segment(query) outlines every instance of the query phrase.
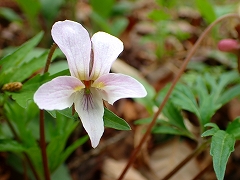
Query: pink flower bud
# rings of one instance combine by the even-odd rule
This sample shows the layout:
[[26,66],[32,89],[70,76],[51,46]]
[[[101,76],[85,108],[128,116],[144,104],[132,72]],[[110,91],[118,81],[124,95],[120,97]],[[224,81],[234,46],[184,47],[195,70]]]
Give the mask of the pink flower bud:
[[221,51],[226,52],[234,52],[240,48],[240,46],[238,42],[239,41],[237,41],[233,39],[224,39],[220,41],[219,41],[218,45],[218,49]]

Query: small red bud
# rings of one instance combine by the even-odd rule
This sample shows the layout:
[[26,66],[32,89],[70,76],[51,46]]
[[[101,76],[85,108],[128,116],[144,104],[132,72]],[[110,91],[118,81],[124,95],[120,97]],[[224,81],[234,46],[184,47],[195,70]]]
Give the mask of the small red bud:
[[224,40],[219,41],[218,45],[218,49],[221,51],[226,52],[235,52],[236,50],[240,49],[240,44],[238,43],[239,42],[233,39],[222,39]]

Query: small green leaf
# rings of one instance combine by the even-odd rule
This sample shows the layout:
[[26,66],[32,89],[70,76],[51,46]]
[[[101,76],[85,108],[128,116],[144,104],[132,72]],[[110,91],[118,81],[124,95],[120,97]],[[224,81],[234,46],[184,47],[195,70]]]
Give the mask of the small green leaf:
[[212,23],[216,18],[216,15],[213,7],[213,3],[212,5],[209,1],[205,0],[196,0],[196,4],[203,17],[205,18],[208,23]]
[[240,117],[237,117],[235,120],[228,124],[226,131],[228,133],[234,136],[236,140],[237,139],[240,139]]
[[51,180],[72,180],[68,167],[64,164],[63,164],[57,168],[51,175]]
[[38,0],[16,0],[16,1],[19,5],[22,10],[27,17],[33,27],[35,25],[37,21],[36,20],[36,19],[41,7],[40,1]]
[[199,108],[200,115],[201,119],[200,118],[201,122],[200,120],[201,125],[204,125],[209,122],[211,118],[215,113],[221,106],[221,104],[217,104],[214,100],[214,96],[212,95],[209,95],[205,96],[205,97],[201,99],[201,104]]
[[172,99],[173,103],[177,104],[179,106],[183,109],[187,110],[196,114],[197,116],[197,117],[201,118],[200,115],[197,103],[194,95],[190,88],[183,84],[178,84],[175,88],[173,92]]
[[116,0],[106,0],[102,1],[96,0],[90,0],[90,3],[94,11],[95,12],[102,16],[102,17],[107,18],[109,17],[114,5],[115,1]]
[[155,126],[152,131],[152,133],[159,134],[159,133],[164,134],[180,135],[185,136],[189,136],[189,134],[184,131],[180,129],[175,128],[177,127],[169,126]]
[[135,125],[148,124],[152,121],[152,117],[148,117],[150,118],[145,118],[134,121],[134,123]]
[[114,20],[111,25],[111,34],[115,36],[118,36],[122,34],[122,33],[126,28],[128,24],[129,23],[127,19],[122,17],[123,18],[118,18],[114,19]]
[[52,117],[56,118],[56,112],[60,113],[60,114],[64,115],[64,116],[74,120],[78,120],[78,116],[76,112],[75,112],[73,116],[72,112],[72,108],[68,108],[61,110],[57,110],[47,111]]
[[232,87],[229,89],[228,88],[225,92],[224,91],[220,97],[219,96],[218,102],[222,104],[225,104],[235,97],[239,96],[240,94],[240,84],[236,85]]
[[163,110],[164,117],[165,116],[166,116],[171,124],[179,128],[180,129],[187,130],[186,126],[185,126],[183,117],[179,109],[170,101],[168,101],[165,106]]
[[56,133],[54,137],[52,138],[48,144],[47,148],[47,152],[49,160],[49,169],[52,171],[54,171],[58,166],[62,164],[62,160],[60,157],[63,152],[66,145],[66,143],[69,137],[74,130],[77,126],[79,122],[70,120],[63,116],[59,114],[57,114],[56,124],[55,133]]
[[55,20],[52,20],[56,17],[60,10],[60,8],[65,2],[65,0],[58,0],[54,1],[44,0],[40,0],[41,6],[41,12],[44,16],[46,20],[51,22],[51,23]]
[[105,107],[104,114],[104,118],[103,116],[104,124],[107,127],[113,128],[119,130],[131,130],[131,129],[127,122],[123,119],[119,117],[115,114],[106,108]]
[[68,158],[70,154],[80,146],[83,144],[89,139],[87,135],[85,136],[84,136],[80,138],[74,142],[72,143],[74,144],[72,144],[66,148],[66,149],[61,155],[60,159],[60,163],[62,163]]
[[235,140],[234,136],[229,134],[226,132],[222,130],[218,130],[212,137],[212,139],[210,151],[211,156],[213,156],[213,162],[214,170],[216,174],[218,180],[223,180],[226,168],[226,165],[229,157],[232,151],[233,152],[234,150]]
[[208,130],[207,130],[200,136],[203,137],[212,136],[219,130],[218,126],[217,128],[212,128]]
[[168,14],[165,12],[161,10],[154,10],[152,11],[151,11],[149,15],[148,15],[150,19],[154,20],[155,21],[167,20],[171,18],[170,14]]
[[11,22],[14,21],[21,22],[22,20],[20,16],[13,10],[9,8],[1,7],[0,10],[0,16],[5,18]]
[[11,139],[0,139],[0,152],[8,151],[13,152],[21,152],[25,150],[25,148],[20,144],[16,141]]
[[205,127],[210,127],[219,129],[219,127],[214,123],[208,123],[203,126]]

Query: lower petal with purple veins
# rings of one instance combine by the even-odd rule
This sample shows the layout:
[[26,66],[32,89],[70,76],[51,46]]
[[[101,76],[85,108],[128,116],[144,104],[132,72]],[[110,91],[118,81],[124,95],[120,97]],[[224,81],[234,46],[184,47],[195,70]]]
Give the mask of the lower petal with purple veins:
[[90,93],[85,93],[84,89],[76,93],[75,100],[74,99],[75,109],[79,116],[82,122],[84,128],[88,134],[90,138],[93,149],[94,148],[98,145],[101,137],[104,131],[104,126],[103,119],[104,109],[103,102],[102,98],[95,88],[90,88]]

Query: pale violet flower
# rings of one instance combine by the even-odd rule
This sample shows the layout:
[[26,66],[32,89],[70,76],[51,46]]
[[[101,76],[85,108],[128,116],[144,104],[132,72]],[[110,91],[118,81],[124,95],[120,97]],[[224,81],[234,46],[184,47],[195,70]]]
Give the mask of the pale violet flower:
[[90,137],[91,143],[94,148],[98,145],[104,130],[103,116],[104,112],[103,100],[104,100],[111,104],[121,98],[135,97],[143,97],[147,94],[145,89],[138,81],[131,77],[123,74],[109,73],[112,64],[123,50],[123,43],[117,38],[109,34],[102,32],[98,32],[93,35],[91,39],[86,29],[80,24],[76,22],[67,20],[56,22],[53,26],[51,32],[54,41],[65,55],[67,59],[71,76],[60,76],[40,86],[34,95],[34,100],[40,109],[51,110],[61,110],[72,106],[74,102],[75,109],[79,116],[85,129]]

